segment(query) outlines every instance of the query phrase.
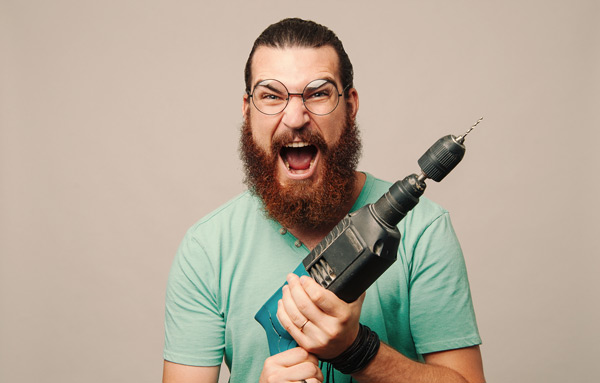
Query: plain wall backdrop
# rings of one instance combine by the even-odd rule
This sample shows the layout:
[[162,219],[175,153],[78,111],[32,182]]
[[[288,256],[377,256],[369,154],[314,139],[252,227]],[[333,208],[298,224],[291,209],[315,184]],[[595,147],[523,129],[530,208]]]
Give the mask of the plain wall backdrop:
[[598,235],[600,92],[600,2],[592,0],[558,1],[263,1],[215,2],[150,0],[88,1],[0,0],[0,382],[159,382],[162,369],[164,290],[171,261],[187,227],[244,189],[237,145],[243,90],[243,66],[255,38],[269,24],[291,16],[313,19],[335,30],[353,61],[360,100],[359,123],[365,144],[360,169],[392,181],[419,170],[415,161],[436,139],[447,134],[461,134],[483,115],[484,120],[467,140],[467,155],[459,167],[440,184],[430,182],[426,195],[449,210],[465,253],[481,335],[486,376],[489,382],[599,382],[597,358],[600,353],[600,298]]

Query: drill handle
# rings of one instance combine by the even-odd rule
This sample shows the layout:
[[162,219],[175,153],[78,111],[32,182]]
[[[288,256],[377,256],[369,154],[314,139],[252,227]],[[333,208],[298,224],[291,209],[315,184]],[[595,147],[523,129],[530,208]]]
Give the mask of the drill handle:
[[[266,332],[270,355],[274,355],[281,352],[297,347],[297,343],[281,324],[277,317],[278,302],[282,297],[282,288],[288,283],[286,282],[274,293],[255,315],[255,320],[259,322]],[[302,263],[300,263],[298,267],[293,271],[297,276],[308,275]]]

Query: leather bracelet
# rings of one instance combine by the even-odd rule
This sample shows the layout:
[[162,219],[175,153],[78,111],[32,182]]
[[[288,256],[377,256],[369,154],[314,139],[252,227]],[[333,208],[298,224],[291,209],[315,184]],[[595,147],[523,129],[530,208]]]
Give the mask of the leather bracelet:
[[380,341],[378,335],[365,325],[359,324],[359,331],[357,336],[352,345],[338,356],[334,358],[323,360],[329,363],[336,369],[344,374],[348,375],[359,371],[365,368],[370,361],[374,358],[378,351],[380,346]]

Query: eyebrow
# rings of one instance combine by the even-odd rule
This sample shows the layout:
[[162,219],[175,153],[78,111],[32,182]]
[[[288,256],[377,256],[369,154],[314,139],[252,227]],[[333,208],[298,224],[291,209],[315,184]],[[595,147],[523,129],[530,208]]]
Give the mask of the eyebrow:
[[[274,87],[269,83],[265,84],[260,86],[263,87],[264,87],[274,92],[281,93],[281,90]],[[256,86],[261,83],[259,81],[254,87],[255,90],[256,88]],[[287,91],[287,88],[286,89]],[[288,92],[289,94],[289,91]]]
[[[338,86],[337,82],[333,77],[329,76],[324,76],[326,77],[322,77],[314,80],[318,80],[320,79],[329,81],[336,85],[336,87]],[[341,84],[339,85],[344,85],[342,84]]]
[[[310,81],[305,85],[303,89],[310,83],[317,80],[326,80],[332,82],[337,88],[338,86],[337,81],[331,76],[326,76],[316,78]],[[253,92],[257,85],[263,81],[274,80],[278,81],[283,84],[283,82],[279,80],[270,78],[268,79],[258,79],[252,88],[252,92]],[[273,90],[275,91],[276,90],[271,87],[267,85],[262,85],[269,89]],[[284,85],[285,87],[289,94],[289,90],[285,84]],[[343,88],[343,83],[339,85]]]

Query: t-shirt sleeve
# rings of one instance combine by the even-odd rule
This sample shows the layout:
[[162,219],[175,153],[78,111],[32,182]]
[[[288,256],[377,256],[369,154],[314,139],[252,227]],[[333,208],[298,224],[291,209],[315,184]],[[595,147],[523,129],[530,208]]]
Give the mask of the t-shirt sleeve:
[[218,278],[216,278],[216,271],[205,251],[192,233],[188,232],[181,244],[175,257],[169,276],[166,293],[164,359],[174,363],[197,366],[213,366],[220,365],[223,357],[225,324],[217,293]]
[[415,246],[410,273],[410,307],[411,329],[417,352],[423,354],[478,345],[481,341],[478,331],[463,254],[451,223],[448,213],[444,212],[429,225],[425,229]]

